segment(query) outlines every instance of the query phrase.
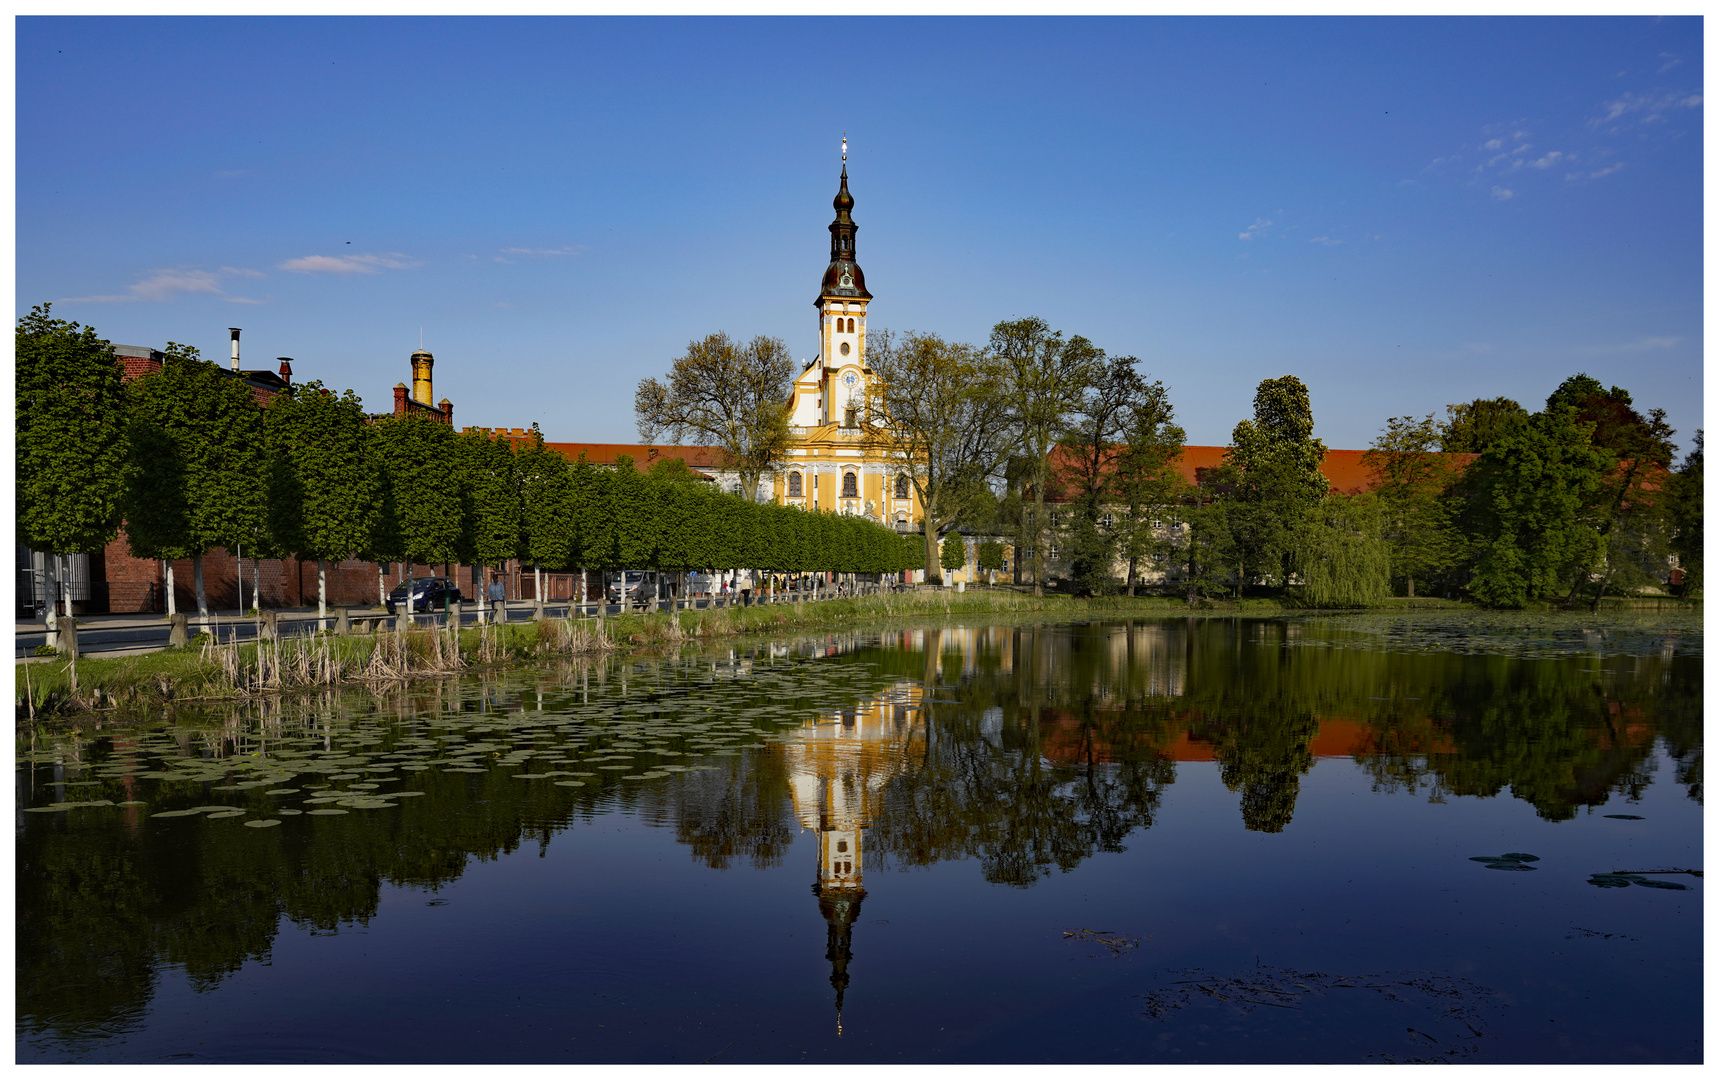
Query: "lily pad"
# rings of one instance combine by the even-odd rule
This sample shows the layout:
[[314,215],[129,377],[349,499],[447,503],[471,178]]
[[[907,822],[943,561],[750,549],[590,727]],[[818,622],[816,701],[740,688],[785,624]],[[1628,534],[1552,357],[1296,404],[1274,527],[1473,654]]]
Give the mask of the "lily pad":
[[297,809],[277,809],[275,813],[282,816],[299,816],[305,812]]
[[586,786],[587,781],[575,780],[562,780],[555,782],[555,786],[560,786],[575,787]]
[[173,818],[194,816],[202,812],[194,809],[185,809],[183,810],[177,810],[158,812],[151,815],[152,818]]
[[212,820],[237,817],[241,817],[245,815],[246,811],[240,810],[231,810],[208,814],[208,820]]
[[269,790],[264,794],[273,795],[291,795],[300,793],[301,789],[295,788],[279,788]]
[[1650,878],[1636,878],[1632,883],[1639,886],[1662,889],[1675,890],[1687,890],[1688,886],[1679,883],[1659,880]]
[[282,823],[277,819],[253,819],[243,823],[245,827],[258,828],[263,828],[277,826]]
[[350,814],[349,810],[339,808],[324,807],[308,811],[305,813],[310,816],[324,816],[341,815]]
[[1539,857],[1531,854],[1523,853],[1506,853],[1500,858],[1511,860],[1526,862],[1535,862],[1539,861]]
[[1628,814],[1609,814],[1603,816],[1610,819],[1625,820],[1645,820],[1643,816]]
[[1593,874],[1589,880],[1589,884],[1603,888],[1625,888],[1632,884],[1630,879],[1621,875],[1601,874]]

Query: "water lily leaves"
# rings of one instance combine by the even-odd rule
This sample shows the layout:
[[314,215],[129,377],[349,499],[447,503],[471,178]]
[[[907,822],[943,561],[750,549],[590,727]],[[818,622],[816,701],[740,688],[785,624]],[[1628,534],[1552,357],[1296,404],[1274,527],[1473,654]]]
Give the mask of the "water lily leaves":
[[1490,869],[1509,871],[1531,871],[1537,869],[1528,864],[1539,860],[1538,856],[1525,853],[1508,853],[1498,856],[1470,857],[1470,861],[1480,862]]
[[212,820],[244,816],[247,811],[239,810],[231,810],[208,814],[208,820]]
[[211,812],[234,811],[243,812],[242,808],[229,805],[206,805],[192,808],[193,812]]
[[1597,874],[1590,875],[1589,884],[1603,888],[1627,888],[1632,882],[1629,878],[1621,875]]
[[587,781],[575,780],[562,780],[560,781],[555,781],[555,786],[577,787],[586,786]]
[[282,816],[299,816],[305,812],[297,809],[286,809],[282,808],[273,812]]
[[339,808],[323,807],[305,812],[309,816],[328,816],[349,814],[350,810]]
[[301,789],[295,788],[278,788],[269,790],[264,794],[273,795],[288,795],[299,794]]
[[253,819],[243,823],[245,827],[256,828],[266,828],[280,825],[282,823],[277,819]]
[[1673,890],[1687,890],[1688,886],[1678,883],[1648,878],[1637,878],[1633,880],[1633,884],[1640,886],[1653,888]]
[[183,810],[178,810],[158,812],[151,815],[152,818],[173,818],[194,816],[202,812],[195,809],[185,809]]
[[1630,814],[1610,814],[1602,816],[1609,819],[1624,820],[1646,820],[1642,816]]

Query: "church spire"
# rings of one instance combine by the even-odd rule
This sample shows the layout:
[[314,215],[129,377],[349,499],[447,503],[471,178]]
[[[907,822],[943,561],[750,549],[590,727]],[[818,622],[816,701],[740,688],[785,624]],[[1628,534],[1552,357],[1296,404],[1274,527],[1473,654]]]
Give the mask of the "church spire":
[[839,189],[833,201],[836,216],[829,227],[831,238],[831,260],[823,280],[818,304],[831,297],[846,299],[870,299],[871,295],[865,288],[863,273],[855,260],[855,234],[857,228],[850,215],[855,201],[848,188],[848,179],[846,167],[847,141],[844,133],[842,145],[842,164]]

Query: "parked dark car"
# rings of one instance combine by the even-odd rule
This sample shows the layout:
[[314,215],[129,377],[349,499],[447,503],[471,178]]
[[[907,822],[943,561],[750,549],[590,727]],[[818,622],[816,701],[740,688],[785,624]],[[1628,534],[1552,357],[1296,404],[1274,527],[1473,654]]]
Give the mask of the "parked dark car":
[[440,610],[447,603],[461,602],[462,598],[459,588],[448,578],[435,577],[431,578],[418,578],[398,586],[389,594],[386,606],[389,614],[395,614],[398,608],[405,605],[409,594],[411,599],[409,610],[413,612],[424,612]]

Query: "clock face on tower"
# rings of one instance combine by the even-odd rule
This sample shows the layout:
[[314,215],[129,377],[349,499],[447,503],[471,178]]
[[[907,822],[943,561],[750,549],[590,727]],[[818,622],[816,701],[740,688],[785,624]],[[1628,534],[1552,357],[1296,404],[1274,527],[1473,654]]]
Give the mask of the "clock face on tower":
[[857,375],[851,371],[846,373],[842,377],[843,383],[850,389],[854,388],[857,384]]

